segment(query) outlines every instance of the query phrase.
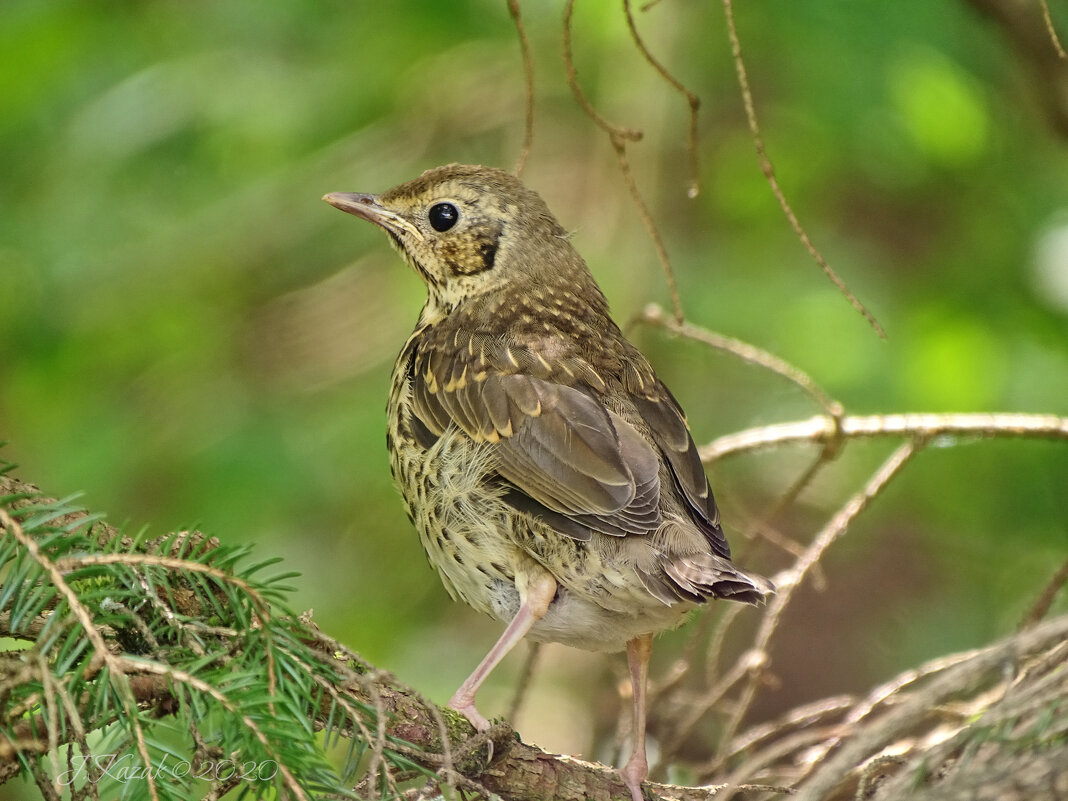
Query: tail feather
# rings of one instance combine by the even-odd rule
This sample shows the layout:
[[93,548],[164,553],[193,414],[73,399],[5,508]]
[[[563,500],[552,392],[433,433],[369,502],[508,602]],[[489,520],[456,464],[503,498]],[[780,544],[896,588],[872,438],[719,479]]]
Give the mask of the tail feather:
[[668,605],[679,601],[702,602],[713,598],[724,599],[756,605],[764,605],[768,595],[775,593],[774,585],[766,578],[739,568],[723,557],[708,553],[679,557],[661,556],[659,576],[653,576],[646,572],[639,574],[650,593]]

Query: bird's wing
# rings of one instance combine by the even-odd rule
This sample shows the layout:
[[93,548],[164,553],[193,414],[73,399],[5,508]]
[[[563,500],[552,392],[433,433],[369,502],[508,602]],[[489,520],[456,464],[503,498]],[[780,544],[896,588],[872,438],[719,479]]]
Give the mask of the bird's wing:
[[690,516],[716,553],[725,558],[730,559],[729,547],[720,525],[720,516],[697,448],[691,436],[681,407],[665,385],[653,376],[654,391],[631,391],[631,399],[648,426],[654,441],[666,458],[675,482],[690,512]]
[[588,384],[573,379],[583,368],[577,361],[560,359],[551,364],[525,351],[490,340],[463,342],[451,336],[450,348],[429,346],[417,353],[411,371],[413,412],[431,432],[441,435],[452,423],[477,442],[489,443],[496,453],[498,473],[506,485],[505,499],[518,508],[543,517],[568,536],[589,538],[591,530],[613,535],[647,533],[659,525],[660,462],[653,446],[623,417],[607,408]]

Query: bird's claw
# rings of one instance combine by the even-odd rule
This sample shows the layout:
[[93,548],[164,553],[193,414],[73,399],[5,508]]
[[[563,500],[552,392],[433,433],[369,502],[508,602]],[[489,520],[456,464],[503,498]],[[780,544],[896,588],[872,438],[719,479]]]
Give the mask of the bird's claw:
[[[448,708],[460,713],[465,717],[478,734],[485,734],[491,727],[491,723],[478,712],[472,700],[461,698],[454,696],[448,703]],[[488,751],[486,759],[487,766],[492,760],[494,755],[494,741],[490,738],[486,738],[486,742]]]

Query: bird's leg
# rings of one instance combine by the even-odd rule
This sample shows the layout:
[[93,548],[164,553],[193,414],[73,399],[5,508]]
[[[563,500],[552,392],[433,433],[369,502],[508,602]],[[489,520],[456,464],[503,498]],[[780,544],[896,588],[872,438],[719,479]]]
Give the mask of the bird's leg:
[[634,744],[632,753],[627,762],[620,772],[625,785],[630,789],[633,801],[644,801],[641,786],[648,773],[645,736],[646,724],[646,696],[648,668],[652,647],[652,634],[644,634],[627,642],[627,654],[632,683]]
[[493,669],[525,635],[536,622],[545,615],[557,591],[557,583],[548,572],[541,572],[535,577],[526,581],[517,576],[517,584],[520,594],[521,603],[518,611],[501,636],[481,662],[450,699],[448,706],[464,715],[479,732],[487,730],[491,725],[477,710],[474,702],[477,691]]

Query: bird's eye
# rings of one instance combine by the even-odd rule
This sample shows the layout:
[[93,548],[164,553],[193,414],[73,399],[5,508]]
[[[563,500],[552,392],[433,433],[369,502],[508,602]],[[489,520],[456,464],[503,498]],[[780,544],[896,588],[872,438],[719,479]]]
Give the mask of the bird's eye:
[[459,217],[459,213],[456,207],[450,203],[437,203],[430,208],[428,212],[428,218],[431,225],[437,232],[445,232],[455,225]]

